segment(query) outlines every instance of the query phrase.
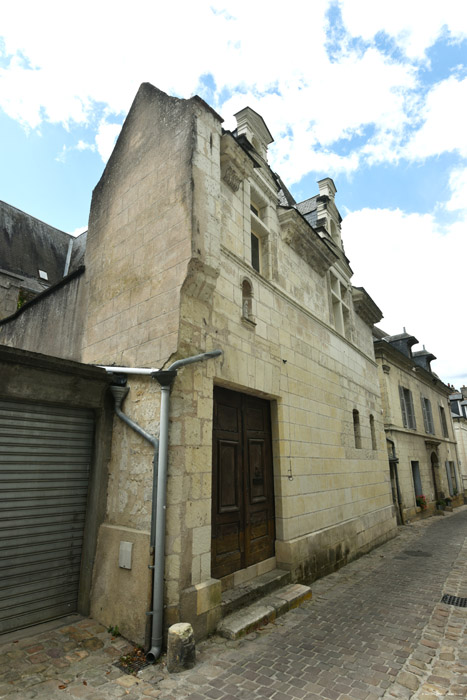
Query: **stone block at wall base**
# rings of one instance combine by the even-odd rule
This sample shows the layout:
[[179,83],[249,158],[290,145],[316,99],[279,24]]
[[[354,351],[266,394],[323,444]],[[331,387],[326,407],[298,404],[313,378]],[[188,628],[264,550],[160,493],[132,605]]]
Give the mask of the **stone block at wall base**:
[[185,589],[181,592],[180,605],[180,617],[183,622],[189,622],[193,628],[196,641],[197,640],[204,638],[215,631],[220,620],[221,616],[221,581],[217,579],[208,579],[208,580]]
[[[102,524],[99,531],[91,592],[91,616],[106,627],[117,627],[122,635],[133,642],[143,646],[147,646],[150,620],[146,613],[151,609],[151,593],[152,585],[151,572],[148,567],[151,563],[149,541],[149,533],[112,525]],[[124,569],[119,566],[120,541],[132,543],[131,569]]]
[[381,510],[326,529],[284,542],[276,541],[276,558],[278,567],[291,571],[293,581],[310,582],[329,574],[387,541],[396,535],[397,529],[396,522],[392,514],[392,506]]

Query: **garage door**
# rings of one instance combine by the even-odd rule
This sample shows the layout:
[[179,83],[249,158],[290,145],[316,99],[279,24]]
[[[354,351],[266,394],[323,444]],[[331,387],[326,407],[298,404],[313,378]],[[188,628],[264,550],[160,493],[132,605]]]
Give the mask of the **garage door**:
[[0,401],[0,633],[18,629],[76,612],[77,606],[81,556],[94,428],[92,411],[10,401]]

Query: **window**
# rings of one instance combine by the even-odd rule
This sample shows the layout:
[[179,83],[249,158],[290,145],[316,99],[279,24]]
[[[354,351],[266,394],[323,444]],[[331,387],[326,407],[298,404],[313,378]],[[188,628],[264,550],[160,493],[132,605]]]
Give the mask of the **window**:
[[377,448],[376,433],[375,431],[374,416],[372,415],[369,416],[371,438],[372,450],[376,450]]
[[411,464],[412,470],[413,482],[415,497],[417,498],[422,497],[423,493],[420,475],[419,465],[419,461],[412,461]]
[[268,259],[269,255],[269,231],[267,225],[267,203],[262,194],[251,184],[250,217],[250,263],[254,270],[264,276],[267,276],[269,267]]
[[416,425],[415,416],[411,391],[405,387],[399,386],[400,399],[403,425],[406,428],[416,430]]
[[449,492],[451,496],[457,495],[458,491],[458,485],[457,478],[454,461],[446,461],[446,469],[448,482]]
[[348,304],[348,291],[345,284],[342,283],[336,276],[331,273],[330,278],[331,288],[332,319],[335,329],[344,336],[347,336],[348,332],[350,310]]
[[424,424],[425,432],[430,434],[434,434],[434,426],[431,406],[431,402],[426,398],[422,396],[421,401]]
[[360,450],[362,446],[361,441],[361,436],[360,423],[359,414],[358,410],[354,409],[353,412],[353,423],[354,435],[355,447]]
[[259,237],[255,233],[251,232],[251,265],[257,272],[261,272],[260,259],[260,252],[261,246]]
[[442,430],[442,433],[445,438],[449,437],[448,429],[444,407],[440,405],[439,408],[440,418]]

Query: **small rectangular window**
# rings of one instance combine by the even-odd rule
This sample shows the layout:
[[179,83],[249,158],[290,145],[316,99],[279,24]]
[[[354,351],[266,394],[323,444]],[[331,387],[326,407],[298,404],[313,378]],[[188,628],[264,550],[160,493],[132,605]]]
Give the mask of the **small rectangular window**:
[[443,436],[447,438],[449,436],[447,424],[445,411],[443,406],[440,405],[439,408],[440,418],[442,429]]
[[411,391],[405,387],[399,386],[400,399],[403,424],[405,428],[416,430],[416,423],[415,416]]
[[258,272],[260,272],[260,242],[258,237],[252,232],[251,235],[251,263],[253,268]]
[[434,426],[431,406],[431,402],[426,398],[422,396],[421,399],[422,410],[423,418],[424,422],[425,432],[429,434],[434,434]]

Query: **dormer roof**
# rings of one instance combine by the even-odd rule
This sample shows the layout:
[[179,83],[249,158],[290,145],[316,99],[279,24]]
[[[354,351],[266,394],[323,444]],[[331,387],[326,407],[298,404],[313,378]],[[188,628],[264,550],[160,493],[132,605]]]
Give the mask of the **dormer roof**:
[[411,347],[419,342],[415,337],[405,332],[404,333],[392,336],[387,336],[384,340],[390,344],[396,349],[398,350],[408,358],[412,359]]
[[413,353],[412,358],[417,366],[421,367],[427,371],[432,372],[430,364],[435,358],[436,360],[436,356],[424,349],[424,350]]

